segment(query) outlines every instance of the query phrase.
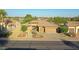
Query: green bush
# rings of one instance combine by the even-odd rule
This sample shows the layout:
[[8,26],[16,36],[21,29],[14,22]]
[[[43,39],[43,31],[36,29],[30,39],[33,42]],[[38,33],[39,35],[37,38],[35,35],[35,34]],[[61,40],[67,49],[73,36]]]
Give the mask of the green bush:
[[60,32],[63,33],[67,33],[68,31],[68,27],[64,25],[62,25],[58,28],[60,28]]
[[62,25],[56,29],[57,33],[64,33],[64,34],[68,32],[68,27],[64,25]]
[[22,25],[21,28],[21,29],[24,33],[27,29],[27,26],[26,25]]

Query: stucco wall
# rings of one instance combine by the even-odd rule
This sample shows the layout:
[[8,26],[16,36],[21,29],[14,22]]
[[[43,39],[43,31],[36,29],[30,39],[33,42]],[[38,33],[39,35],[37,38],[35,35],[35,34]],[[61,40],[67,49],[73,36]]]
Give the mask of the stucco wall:
[[39,27],[39,32],[44,33],[44,28],[43,27]]
[[56,27],[46,27],[45,30],[46,33],[56,33]]

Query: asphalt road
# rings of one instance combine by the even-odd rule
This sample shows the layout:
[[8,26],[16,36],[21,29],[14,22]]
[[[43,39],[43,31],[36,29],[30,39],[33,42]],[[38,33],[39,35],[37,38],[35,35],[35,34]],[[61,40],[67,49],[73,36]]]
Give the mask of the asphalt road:
[[71,42],[67,41],[9,41],[5,44],[6,50],[78,50],[79,48],[79,47],[75,45]]

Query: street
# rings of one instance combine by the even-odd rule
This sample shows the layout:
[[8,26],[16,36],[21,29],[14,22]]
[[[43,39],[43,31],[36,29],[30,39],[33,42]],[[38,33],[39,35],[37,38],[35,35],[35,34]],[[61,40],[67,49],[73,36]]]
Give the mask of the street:
[[68,41],[10,41],[5,45],[7,51],[8,50],[78,50],[79,48],[79,47]]

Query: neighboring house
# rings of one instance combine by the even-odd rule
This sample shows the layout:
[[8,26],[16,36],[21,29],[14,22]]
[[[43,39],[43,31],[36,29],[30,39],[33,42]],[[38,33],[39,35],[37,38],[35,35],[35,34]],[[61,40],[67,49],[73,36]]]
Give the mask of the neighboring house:
[[0,25],[2,25],[8,29],[9,31],[10,29],[10,31],[15,29],[16,27],[17,25],[18,27],[17,22],[16,20],[4,19],[6,20],[0,21]]
[[41,33],[56,33],[56,30],[58,26],[56,24],[48,22],[49,21],[43,20],[34,20],[30,22],[29,22],[28,26],[28,30],[33,30],[37,31]]
[[13,21],[8,24],[8,28],[9,30],[13,30],[17,28],[15,27],[19,26],[17,25],[17,21],[15,20],[10,20]]
[[69,21],[67,24],[68,28],[68,32],[73,32],[71,33],[79,34],[79,22],[77,21]]

